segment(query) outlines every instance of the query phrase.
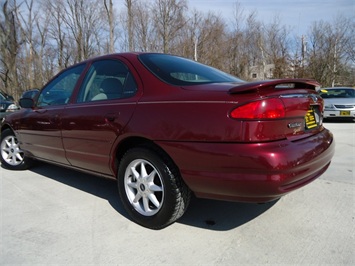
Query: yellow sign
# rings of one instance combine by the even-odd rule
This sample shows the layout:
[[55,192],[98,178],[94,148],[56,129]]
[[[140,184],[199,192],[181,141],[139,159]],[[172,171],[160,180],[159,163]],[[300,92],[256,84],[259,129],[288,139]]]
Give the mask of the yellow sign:
[[340,116],[350,116],[350,111],[340,111]]
[[315,115],[313,110],[308,110],[306,115],[305,117],[306,127],[307,129],[311,129],[317,127],[317,122],[315,118]]

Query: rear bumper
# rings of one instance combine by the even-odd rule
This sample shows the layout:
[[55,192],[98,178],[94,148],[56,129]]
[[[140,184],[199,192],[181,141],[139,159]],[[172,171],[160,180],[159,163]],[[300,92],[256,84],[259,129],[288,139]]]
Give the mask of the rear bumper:
[[157,142],[171,156],[180,169],[182,177],[191,190],[199,197],[246,202],[267,202],[278,198],[309,183],[326,171],[334,154],[334,145],[333,135],[325,128],[322,132],[298,141],[285,140],[267,143],[250,143],[246,144],[224,143],[185,143]]

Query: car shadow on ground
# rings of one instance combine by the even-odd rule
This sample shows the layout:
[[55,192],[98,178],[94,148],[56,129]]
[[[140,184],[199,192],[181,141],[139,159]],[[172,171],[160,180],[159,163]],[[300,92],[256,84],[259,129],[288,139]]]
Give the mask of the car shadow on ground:
[[230,202],[214,200],[193,198],[187,211],[184,215],[178,222],[186,225],[218,231],[225,231],[233,229],[243,225],[258,217],[272,207],[277,201],[270,202],[261,204],[245,203]]
[[[188,210],[177,222],[183,224],[200,228],[204,228],[209,230],[224,231],[233,229],[251,221],[266,211],[274,205],[277,201],[263,204],[258,204],[238,203],[221,201],[204,199],[200,199],[192,197]],[[112,179],[103,178],[96,176],[44,163],[36,163],[38,164],[29,170],[33,172],[69,186],[101,198],[107,200],[110,205],[120,214],[129,220],[131,220],[120,201],[116,181]]]

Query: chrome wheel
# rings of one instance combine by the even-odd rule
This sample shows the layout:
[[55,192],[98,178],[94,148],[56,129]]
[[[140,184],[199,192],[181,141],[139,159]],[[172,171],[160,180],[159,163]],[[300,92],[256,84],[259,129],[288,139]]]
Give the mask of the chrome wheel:
[[2,139],[1,146],[1,156],[4,162],[5,161],[8,165],[13,166],[19,166],[24,160],[24,155],[23,151],[19,148],[18,142],[15,136],[11,135]]
[[127,166],[124,177],[124,186],[127,197],[129,202],[138,213],[145,216],[152,216],[159,212],[163,204],[164,200],[164,186],[162,178],[157,170],[151,163],[146,160],[141,159],[134,160]]

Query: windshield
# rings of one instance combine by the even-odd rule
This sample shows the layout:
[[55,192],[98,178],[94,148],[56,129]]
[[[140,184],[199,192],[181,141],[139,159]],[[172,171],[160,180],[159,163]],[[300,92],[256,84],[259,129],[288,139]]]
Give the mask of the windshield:
[[321,89],[320,94],[321,97],[324,98],[355,98],[355,89],[349,88],[334,88],[330,89]]
[[245,82],[235,77],[216,69],[182,57],[175,56],[163,54],[143,54],[138,57],[144,65],[155,75],[159,78],[167,83],[180,86],[185,85],[192,85],[208,83],[237,82]]

